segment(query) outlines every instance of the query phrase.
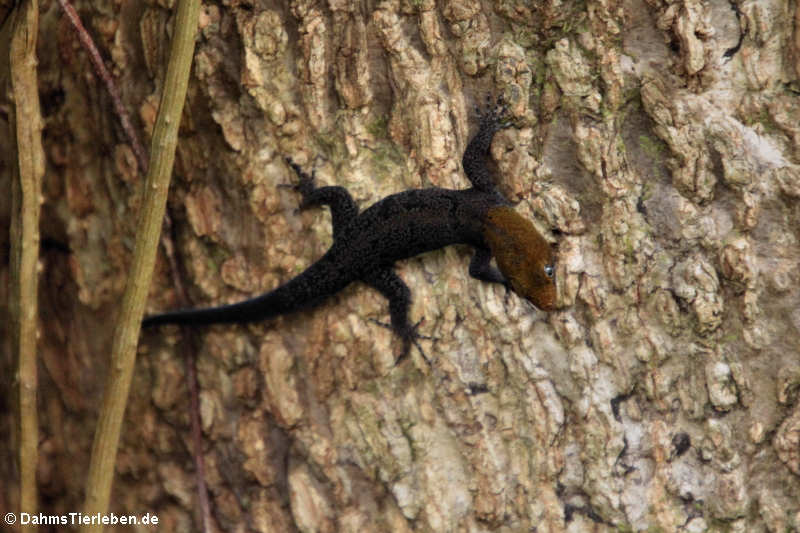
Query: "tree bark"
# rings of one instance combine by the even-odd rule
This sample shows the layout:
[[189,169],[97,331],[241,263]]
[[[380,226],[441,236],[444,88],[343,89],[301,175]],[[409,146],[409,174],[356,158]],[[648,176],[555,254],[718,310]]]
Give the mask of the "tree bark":
[[[468,277],[469,248],[452,247],[398,263],[398,271],[413,293],[412,321],[420,320],[429,367],[417,352],[395,367],[402,343],[369,320],[388,321],[386,300],[362,283],[353,285],[314,310],[251,326],[217,326],[201,330],[197,353],[205,465],[214,527],[221,531],[792,531],[800,528],[800,257],[799,3],[780,0],[410,1],[300,1],[204,3],[169,201],[179,264],[196,307],[232,302],[267,291],[300,272],[323,254],[332,241],[328,210],[295,211],[299,197],[284,187],[296,178],[283,160],[289,156],[324,184],[345,185],[363,208],[394,192],[419,187],[467,188],[459,159],[475,125],[473,108],[489,95],[504,95],[515,122],[492,145],[499,185],[557,246],[560,311],[545,315],[503,289]],[[131,258],[144,181],[102,86],[56,3],[42,4],[39,31],[39,80],[47,161],[43,192],[40,296],[39,487],[43,514],[81,511],[98,406],[109,365],[111,334]],[[178,329],[143,331],[118,456],[111,505],[116,514],[157,514],[162,531],[191,531],[198,528],[188,400]],[[85,24],[97,41],[144,138],[152,131],[166,66],[173,2],[74,2]],[[159,255],[148,310],[153,313],[178,306],[164,254]],[[15,453],[0,453],[0,509],[17,509]],[[1,380],[6,399],[14,391],[10,343],[4,339]],[[0,413],[0,432],[13,426],[14,412]],[[0,182],[5,191],[11,175],[6,156]],[[8,200],[0,197],[0,220],[8,220]]]

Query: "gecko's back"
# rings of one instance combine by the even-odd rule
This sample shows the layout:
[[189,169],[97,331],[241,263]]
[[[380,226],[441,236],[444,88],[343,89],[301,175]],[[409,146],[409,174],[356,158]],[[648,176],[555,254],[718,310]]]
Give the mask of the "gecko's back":
[[330,252],[338,263],[349,264],[348,268],[362,273],[374,267],[389,268],[396,261],[454,244],[467,244],[477,247],[485,247],[484,235],[487,210],[494,206],[507,204],[501,195],[472,189],[456,190],[431,188],[411,190],[389,196],[373,205],[353,219],[336,238]]

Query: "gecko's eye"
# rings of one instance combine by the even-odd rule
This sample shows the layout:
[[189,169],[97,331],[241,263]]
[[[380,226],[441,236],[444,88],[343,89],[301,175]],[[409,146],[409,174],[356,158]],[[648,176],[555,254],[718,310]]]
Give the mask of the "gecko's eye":
[[552,264],[549,264],[544,266],[544,271],[546,275],[548,278],[552,278],[554,275],[554,268]]

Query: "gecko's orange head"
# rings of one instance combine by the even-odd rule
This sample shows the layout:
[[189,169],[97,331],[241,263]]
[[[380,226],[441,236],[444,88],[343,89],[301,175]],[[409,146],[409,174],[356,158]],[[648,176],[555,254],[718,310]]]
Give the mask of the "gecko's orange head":
[[518,214],[513,208],[504,206],[490,209],[487,216],[487,222],[484,236],[502,274],[509,280],[513,291],[527,299],[540,309],[547,311],[556,310],[556,292],[554,259],[551,246],[536,229],[531,222]]

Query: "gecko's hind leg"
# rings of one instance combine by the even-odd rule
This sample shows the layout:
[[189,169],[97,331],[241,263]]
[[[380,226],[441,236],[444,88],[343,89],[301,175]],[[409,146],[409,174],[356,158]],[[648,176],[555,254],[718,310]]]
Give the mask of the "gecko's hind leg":
[[427,357],[419,344],[418,339],[435,340],[430,337],[419,334],[418,329],[424,318],[412,325],[408,318],[408,311],[411,301],[411,293],[405,282],[390,269],[387,268],[375,271],[365,277],[363,281],[380,292],[383,296],[389,300],[389,306],[391,326],[372,320],[377,324],[385,327],[389,327],[403,340],[403,351],[395,363],[399,363],[407,357],[412,344],[417,347],[425,361],[430,365],[430,361]]
[[358,215],[358,208],[350,193],[342,186],[333,186],[315,187],[315,171],[310,175],[303,171],[294,161],[287,157],[285,162],[297,173],[299,180],[297,184],[290,186],[301,194],[302,198],[299,208],[303,209],[314,206],[328,206],[332,214],[333,236],[335,240],[344,226]]

